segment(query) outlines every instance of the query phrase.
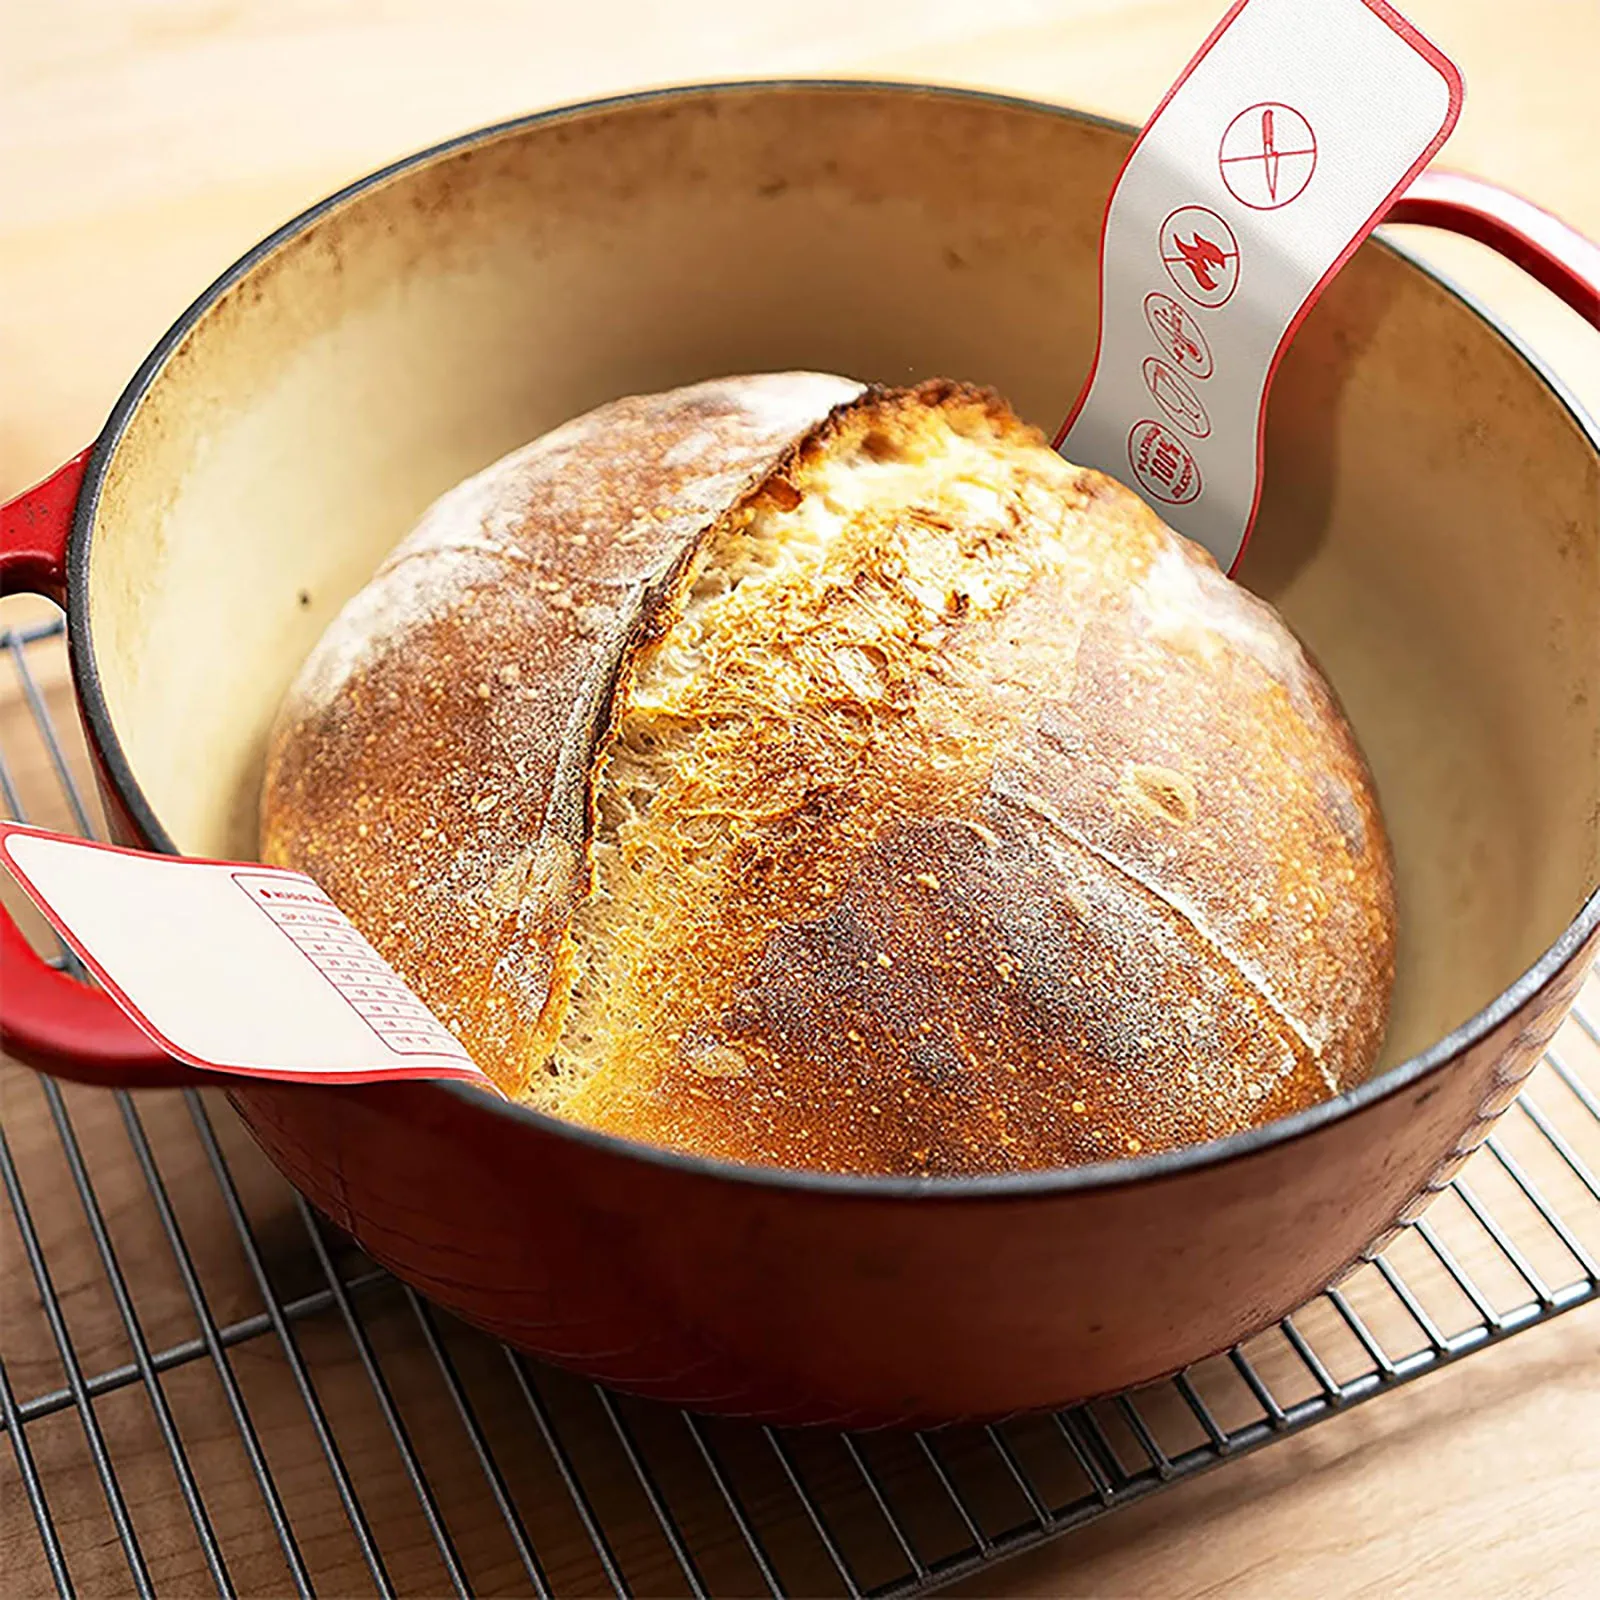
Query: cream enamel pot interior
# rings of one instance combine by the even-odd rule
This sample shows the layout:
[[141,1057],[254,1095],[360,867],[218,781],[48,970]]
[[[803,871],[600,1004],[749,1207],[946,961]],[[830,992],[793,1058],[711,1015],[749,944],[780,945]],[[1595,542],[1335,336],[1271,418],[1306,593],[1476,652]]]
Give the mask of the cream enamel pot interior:
[[[318,1206],[425,1293],[516,1344],[605,1380],[682,1403],[793,1420],[928,1421],[1060,1403],[1172,1371],[1276,1319],[1359,1257],[1483,1137],[1570,1002],[1600,929],[1600,445],[1549,377],[1493,322],[1403,253],[1377,242],[1362,247],[1306,322],[1281,369],[1270,412],[1265,500],[1241,580],[1276,603],[1326,667],[1370,757],[1396,848],[1402,942],[1392,1030],[1375,1080],[1289,1122],[1195,1150],[1061,1173],[923,1183],[742,1170],[631,1146],[443,1085],[318,1089],[238,1083],[233,1100],[271,1157]],[[1058,108],[914,85],[751,84],[662,92],[560,111],[466,137],[364,180],[289,225],[218,280],[147,360],[86,461],[7,510],[5,582],[65,598],[78,692],[113,823],[125,842],[213,857],[251,856],[264,736],[284,686],[329,619],[435,494],[517,444],[607,398],[727,373],[805,365],[893,383],[943,373],[992,384],[1048,431],[1071,400],[1093,349],[1099,220],[1131,131]],[[8,928],[4,1034],[15,1053],[96,1083],[181,1080],[105,1002],[44,970]],[[1425,180],[1395,214],[1480,232],[1600,320],[1590,248],[1528,206]]]

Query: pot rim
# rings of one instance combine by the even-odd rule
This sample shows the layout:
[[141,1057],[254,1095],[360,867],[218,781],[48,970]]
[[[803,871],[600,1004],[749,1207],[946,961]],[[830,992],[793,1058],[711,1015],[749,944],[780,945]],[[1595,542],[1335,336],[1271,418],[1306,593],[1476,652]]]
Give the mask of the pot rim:
[[[1110,1189],[1167,1178],[1257,1154],[1311,1134],[1416,1084],[1486,1038],[1550,984],[1600,927],[1600,889],[1596,883],[1564,932],[1515,980],[1478,1011],[1432,1045],[1365,1082],[1295,1114],[1222,1138],[1162,1152],[1071,1167],[975,1176],[912,1177],[824,1172],[735,1163],[621,1138],[491,1096],[464,1083],[432,1080],[421,1086],[544,1134],[697,1176],[773,1188],[887,1199],[1008,1199]],[[304,210],[258,242],[219,275],[157,341],[120,394],[91,450],[68,541],[66,590],[69,650],[79,709],[107,776],[147,844],[161,853],[180,853],[146,800],[115,731],[99,677],[89,619],[88,582],[92,530],[107,469],[134,413],[174,353],[208,310],[282,245],[352,199],[404,173],[473,146],[546,123],[608,113],[629,106],[756,92],[829,91],[929,95],[974,101],[1060,117],[1131,136],[1139,130],[1126,122],[1028,97],[910,80],[781,77],[724,80],[635,91],[552,107],[468,131],[393,161],[349,183]],[[1539,378],[1600,456],[1600,428],[1558,378],[1494,313],[1410,250],[1374,235],[1370,242],[1431,279],[1487,325]]]

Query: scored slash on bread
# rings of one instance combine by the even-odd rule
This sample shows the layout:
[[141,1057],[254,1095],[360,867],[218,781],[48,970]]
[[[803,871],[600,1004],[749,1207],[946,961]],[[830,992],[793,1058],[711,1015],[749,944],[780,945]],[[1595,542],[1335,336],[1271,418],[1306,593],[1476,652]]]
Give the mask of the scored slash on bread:
[[723,380],[601,407],[516,452],[441,498],[330,628],[283,705],[271,742],[261,821],[264,857],[314,875],[504,1088],[541,1108],[622,1135],[734,1160],[850,1171],[970,1173],[1075,1164],[1215,1137],[1304,1106],[1365,1076],[1382,1040],[1393,973],[1394,905],[1388,849],[1367,769],[1328,686],[1280,620],[1114,481],[1064,462],[992,393],[941,380],[897,391],[799,372]]

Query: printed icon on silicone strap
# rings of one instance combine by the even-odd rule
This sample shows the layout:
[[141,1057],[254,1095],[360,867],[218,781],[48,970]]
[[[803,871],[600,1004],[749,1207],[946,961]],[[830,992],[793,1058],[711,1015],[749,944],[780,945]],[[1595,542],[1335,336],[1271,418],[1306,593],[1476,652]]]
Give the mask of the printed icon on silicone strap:
[[1200,470],[1191,453],[1180,437],[1157,420],[1144,419],[1134,425],[1128,437],[1128,455],[1131,468],[1141,487],[1152,497],[1169,504],[1184,504],[1195,500],[1203,486]]
[[1229,124],[1219,145],[1218,162],[1220,175],[1233,197],[1254,210],[1272,210],[1288,205],[1304,192],[1316,169],[1318,150],[1314,131],[1305,117],[1291,106],[1277,102],[1262,102],[1240,112]]
[[1185,206],[1169,214],[1160,230],[1160,252],[1169,277],[1187,297],[1199,305],[1215,308],[1227,303],[1237,287],[1240,266],[1239,247],[1231,228],[1214,211],[1202,206]]
[[1163,293],[1153,292],[1144,297],[1144,316],[1152,334],[1177,366],[1191,377],[1202,380],[1210,377],[1214,369],[1213,357],[1208,343],[1195,318],[1175,300]]
[[1211,422],[1204,406],[1193,389],[1178,373],[1172,364],[1157,356],[1149,356],[1143,362],[1143,377],[1152,397],[1171,421],[1195,438],[1204,438],[1211,433]]

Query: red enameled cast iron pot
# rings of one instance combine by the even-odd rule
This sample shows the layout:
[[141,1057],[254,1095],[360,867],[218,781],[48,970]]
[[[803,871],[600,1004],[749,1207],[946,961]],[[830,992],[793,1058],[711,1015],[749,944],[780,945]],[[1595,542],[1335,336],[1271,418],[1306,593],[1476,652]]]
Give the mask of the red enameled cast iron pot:
[[[627,1144],[447,1085],[309,1088],[238,1082],[232,1100],[274,1163],[327,1215],[432,1299],[516,1345],[606,1382],[694,1407],[793,1421],[924,1422],[1052,1405],[1157,1377],[1262,1328],[1349,1267],[1453,1173],[1515,1093],[1575,993],[1600,938],[1600,439],[1533,359],[1488,317],[1391,244],[1361,248],[1304,325],[1278,377],[1268,431],[1266,498],[1242,580],[1275,602],[1328,668],[1373,765],[1395,845],[1403,931],[1391,1040],[1372,1081],[1310,1112],[1209,1146],[1078,1170],[931,1183],[742,1169]],[[75,683],[109,814],[122,842],[213,857],[251,857],[264,731],[287,680],[330,617],[433,496],[509,448],[605,398],[734,372],[806,365],[892,382],[938,372],[994,384],[1048,432],[1073,396],[1093,350],[1098,222],[1132,130],[1055,107],[919,86],[766,82],[646,94],[541,115],[464,137],[366,178],[290,223],[225,273],[150,354],[91,450],[4,511],[3,588],[40,591],[67,607]],[[43,1071],[110,1086],[191,1083],[103,998],[45,967],[5,925],[4,1043]],[[1388,215],[1470,233],[1512,257],[1600,327],[1600,254],[1543,212],[1471,180],[1425,175]]]

